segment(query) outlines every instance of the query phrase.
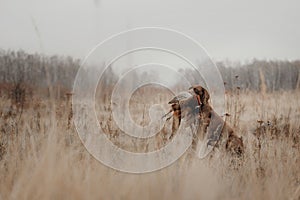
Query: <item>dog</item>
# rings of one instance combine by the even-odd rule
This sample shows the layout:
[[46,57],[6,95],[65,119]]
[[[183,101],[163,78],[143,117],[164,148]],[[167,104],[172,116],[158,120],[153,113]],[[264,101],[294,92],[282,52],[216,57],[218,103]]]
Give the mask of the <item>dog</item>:
[[244,148],[243,141],[242,137],[238,137],[234,132],[232,128],[215,112],[209,102],[210,96],[207,90],[203,87],[199,85],[191,87],[184,95],[180,94],[180,95],[174,97],[169,103],[171,106],[171,110],[166,115],[172,112],[174,114],[166,120],[168,120],[173,117],[172,129],[172,133],[170,139],[174,136],[180,125],[183,118],[186,117],[194,119],[193,123],[198,123],[197,130],[193,134],[192,148],[196,150],[199,140],[203,141],[207,137],[207,144],[225,151],[233,155],[242,156],[244,152]]

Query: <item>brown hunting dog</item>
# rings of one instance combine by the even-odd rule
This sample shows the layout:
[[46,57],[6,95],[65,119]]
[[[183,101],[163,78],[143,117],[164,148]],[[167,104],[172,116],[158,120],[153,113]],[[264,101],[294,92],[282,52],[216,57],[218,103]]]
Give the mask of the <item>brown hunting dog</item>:
[[[207,145],[211,145],[219,148],[226,151],[233,155],[241,156],[244,151],[244,147],[242,137],[238,137],[234,132],[232,128],[217,114],[209,104],[209,100],[210,96],[207,90],[201,86],[197,85],[190,88],[189,91],[179,95],[175,97],[169,102],[172,108],[169,113],[173,112],[173,115],[166,120],[168,120],[173,116],[172,133],[170,137],[171,139],[178,129],[182,119],[186,116],[197,121],[193,122],[198,124],[197,130],[193,136],[192,147],[195,151],[199,140],[203,141],[206,136],[207,138]],[[221,132],[219,129],[222,127]]]

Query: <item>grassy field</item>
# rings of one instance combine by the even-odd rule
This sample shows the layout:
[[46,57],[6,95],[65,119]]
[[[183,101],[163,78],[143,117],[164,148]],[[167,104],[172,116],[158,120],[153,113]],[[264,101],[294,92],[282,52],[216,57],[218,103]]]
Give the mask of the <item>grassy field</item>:
[[[227,109],[230,114],[227,121],[235,130],[237,134],[243,137],[246,148],[244,158],[235,163],[227,156],[221,156],[217,149],[206,158],[201,160],[192,155],[190,151],[186,152],[179,160],[172,165],[156,172],[138,175],[119,172],[106,167],[92,157],[83,146],[75,130],[72,119],[71,99],[54,100],[28,96],[22,108],[4,96],[0,100],[0,125],[1,129],[0,140],[0,199],[163,199],[300,199],[300,92],[281,92],[272,93],[228,93],[226,101]],[[107,117],[100,118],[102,127],[106,127],[106,133],[112,135],[111,140],[118,142],[118,129],[115,127],[108,108],[100,111]],[[147,109],[147,103],[143,103],[135,109]],[[148,119],[138,116],[137,119],[143,119],[137,123],[142,123]],[[157,101],[166,101],[162,98]],[[136,112],[137,115],[144,112]]]

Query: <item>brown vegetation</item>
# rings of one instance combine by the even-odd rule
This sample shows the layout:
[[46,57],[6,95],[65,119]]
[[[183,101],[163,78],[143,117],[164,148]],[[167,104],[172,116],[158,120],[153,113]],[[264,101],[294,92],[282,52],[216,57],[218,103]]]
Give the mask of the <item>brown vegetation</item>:
[[[72,122],[73,115],[69,93],[78,65],[74,60],[56,57],[50,58],[22,53],[1,52],[0,65],[1,75],[0,118],[0,199],[190,199],[300,199],[300,123],[299,62],[272,62],[256,61],[248,65],[257,66],[264,63],[272,68],[260,66],[261,70],[251,67],[239,70],[249,72],[236,74],[236,69],[230,69],[230,78],[223,76],[227,82],[226,120],[237,134],[242,136],[245,148],[243,160],[234,160],[222,155],[218,149],[201,161],[188,150],[180,159],[170,166],[153,173],[136,175],[119,172],[106,167],[92,157],[86,150],[79,139]],[[100,125],[106,134],[110,135],[110,140],[122,148],[142,152],[154,150],[164,144],[156,145],[157,138],[152,141],[132,139],[121,132],[114,122],[109,97],[110,89],[107,89],[101,105],[96,105]],[[155,88],[150,92],[143,88],[132,96],[130,111],[137,123],[142,125],[149,123],[148,109],[152,103],[167,103],[173,94]],[[163,138],[171,132],[171,123],[157,137]],[[46,79],[45,67],[51,69]],[[291,71],[285,71],[283,66],[290,66]],[[149,97],[148,93],[156,93],[155,97]],[[112,88],[111,83],[107,82],[106,88]],[[251,75],[251,70],[256,71],[257,75]],[[268,69],[274,69],[270,76]],[[285,78],[291,73],[291,78]]]
[[[300,173],[299,167],[300,163],[300,131],[299,115],[300,115],[299,93],[290,92],[270,93],[272,94],[246,93],[239,94],[239,103],[245,106],[237,119],[233,110],[229,109],[228,121],[239,120],[234,130],[245,138],[244,143],[246,148],[244,161],[236,166],[227,157],[218,157],[218,151],[214,152],[213,156],[202,160],[188,156],[188,152],[171,166],[150,174],[134,175],[118,172],[104,166],[93,158],[85,149],[81,143],[73,126],[68,129],[69,108],[66,104],[67,99],[53,101],[31,97],[30,106],[24,110],[20,118],[18,109],[6,98],[1,98],[1,105],[0,172],[0,199],[7,199],[130,199],[197,199],[299,199]],[[237,97],[233,94],[228,96],[228,101],[233,102]],[[54,102],[54,112],[48,105]],[[106,120],[102,124],[108,124],[112,121]],[[134,109],[146,109],[138,106]],[[117,136],[111,140],[118,140]]]

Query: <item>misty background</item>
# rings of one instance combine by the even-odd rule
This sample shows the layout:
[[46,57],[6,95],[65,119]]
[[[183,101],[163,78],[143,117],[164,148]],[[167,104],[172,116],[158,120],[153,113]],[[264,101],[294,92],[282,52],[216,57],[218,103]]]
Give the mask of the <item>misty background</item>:
[[[160,1],[156,0],[147,1],[135,0],[127,1],[105,0],[29,0],[25,1],[17,0],[0,0],[0,92],[5,95],[20,98],[27,93],[34,92],[50,96],[51,89],[57,98],[65,97],[65,93],[71,91],[76,74],[81,62],[95,46],[112,35],[127,30],[138,27],[159,27],[173,29],[189,35],[200,43],[204,47],[215,62],[221,73],[227,90],[239,89],[247,91],[252,90],[256,91],[271,92],[281,90],[294,90],[300,88],[300,53],[299,1],[294,0],[282,1],[260,0],[244,1],[231,0],[217,1],[203,1],[189,0],[185,1],[171,0]],[[99,82],[108,94],[117,82],[120,71],[114,70],[113,66],[105,71],[105,75]],[[184,67],[178,71],[194,82],[199,82],[194,71]],[[150,74],[133,74],[134,79],[141,79]],[[127,63],[129,67],[133,63]]]
[[227,59],[237,61],[245,61],[255,59],[299,60],[300,32],[299,22],[300,16],[300,2],[296,0],[253,0],[249,1],[239,0],[205,1],[189,0],[185,1],[173,0],[153,0],[149,1],[139,0],[124,1],[110,0],[29,0],[0,0],[0,48],[5,50],[9,49],[14,50],[22,49],[29,53],[42,53],[48,55],[65,55],[83,59],[91,49],[97,44],[113,34],[136,27],[150,26],[170,28],[188,34],[204,46],[212,58],[219,61]]

